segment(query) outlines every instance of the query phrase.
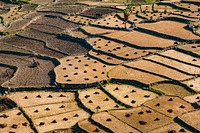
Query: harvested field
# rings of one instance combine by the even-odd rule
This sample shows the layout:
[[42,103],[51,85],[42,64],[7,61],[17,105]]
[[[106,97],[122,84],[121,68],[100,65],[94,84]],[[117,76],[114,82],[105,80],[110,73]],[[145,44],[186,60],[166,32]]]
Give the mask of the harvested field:
[[[129,32],[125,31],[118,31],[108,34],[104,35],[111,38],[121,40],[119,41],[124,41],[137,46],[144,48],[144,47],[147,48],[145,47],[152,48],[152,47],[161,48],[168,47],[173,45],[174,41],[162,38],[159,38],[155,36],[148,34],[147,34],[140,32],[134,30],[134,31]],[[148,43],[145,41],[148,40]]]
[[141,12],[153,12],[153,6],[151,5],[141,5]]
[[116,67],[110,71],[109,71],[108,75],[110,79],[120,79],[137,81],[145,84],[150,84],[161,81],[166,80],[168,79],[158,76],[148,73],[137,70],[123,66],[118,66]]
[[200,110],[196,110],[196,111],[191,112],[183,114],[184,115],[178,116],[178,120],[179,119],[183,122],[192,127],[197,130],[194,132],[200,131],[200,125],[199,121],[200,117]]
[[[129,22],[130,20],[130,22],[134,22],[135,24],[139,23],[143,21],[143,19],[138,17],[134,14],[130,14]],[[124,16],[122,13],[118,13],[119,16],[122,20]],[[136,8],[134,12],[139,11],[141,9],[137,8]]]
[[[175,70],[164,66],[156,63],[151,62],[151,61],[144,60],[140,60],[138,61],[132,62],[125,64],[130,67],[135,68],[146,71],[149,73],[152,73],[160,75],[160,76],[164,76],[170,79],[179,80],[183,80],[191,78],[192,77],[188,75]],[[171,74],[172,72],[173,74],[173,75]]]
[[75,110],[80,110],[80,109],[77,104],[76,102],[66,103],[68,102],[63,102],[61,103],[53,103],[45,105],[40,105],[29,107],[23,108],[23,109],[28,116],[32,119],[38,119],[44,117],[48,117],[53,115],[60,114],[68,112],[77,111]]
[[147,55],[156,51],[157,50],[152,50],[138,49],[124,45],[120,43],[118,43],[114,41],[108,40],[101,38],[92,38],[88,40],[89,43],[94,49],[106,52],[107,53],[112,54],[118,57],[120,57],[126,59],[133,59],[143,56]]
[[153,85],[152,88],[156,90],[160,91],[166,94],[167,95],[177,96],[184,97],[192,94],[191,93],[191,92],[187,90],[187,89],[180,85],[178,85],[171,83],[161,83],[159,84]]
[[106,131],[105,131],[92,123],[88,120],[84,120],[79,122],[78,121],[78,126],[83,130],[90,133],[95,132],[106,133]]
[[79,98],[82,104],[93,112],[98,112],[106,110],[116,109],[120,109],[124,108],[124,107],[120,105],[113,100],[102,91],[101,90],[96,88],[93,88],[91,89],[82,90],[78,91],[79,97]]
[[[48,56],[57,58],[61,58],[65,56],[65,54],[62,54],[60,53],[44,47],[46,47],[46,44],[43,42],[31,39],[25,38],[20,36],[14,35],[15,36],[11,36],[7,38],[2,39],[1,41],[5,43],[12,44],[10,45],[16,46],[20,48],[24,48],[28,50],[30,50],[34,53],[35,53]],[[15,51],[19,51],[20,52],[19,50],[15,50]],[[13,47],[11,50],[14,49]]]
[[183,83],[190,87],[190,88],[196,92],[200,92],[200,78],[195,78],[184,82]]
[[198,11],[198,8],[200,8],[196,5],[189,3],[184,3],[178,2],[180,3],[174,3],[172,4],[180,8],[184,8],[186,10],[194,11]]
[[160,12],[162,13],[156,13],[150,12],[152,13],[147,13],[143,14],[145,13],[140,13],[138,14],[139,16],[147,19],[148,20],[152,20],[150,21],[155,20],[161,20],[166,18],[169,17],[169,14],[165,13]]
[[92,114],[92,119],[98,123],[99,123],[107,128],[113,132],[117,132],[121,131],[129,133],[128,132],[140,133],[138,132],[140,131],[138,131],[127,124],[121,121],[107,112],[99,112],[101,113],[97,113],[93,115]]
[[177,48],[182,49],[184,50],[195,54],[200,55],[200,44],[185,44],[187,45],[182,45]]
[[41,133],[50,131],[58,129],[64,129],[71,128],[73,126],[79,121],[89,118],[89,114],[82,110],[78,110],[76,111],[68,112],[64,113],[51,116],[41,118],[33,120],[33,124],[34,122],[36,129],[39,131],[37,132],[41,132]]
[[103,80],[107,80],[107,72],[113,67],[103,64],[103,63],[89,57],[85,56],[74,56],[76,57],[70,56],[72,57],[68,56],[70,57],[66,57],[59,60],[61,64],[54,69],[54,70],[56,74],[56,82],[60,83],[61,84],[86,84],[99,82]]
[[144,90],[141,89],[130,85],[116,84],[109,84],[104,87],[104,89],[112,95],[117,99],[123,103],[124,103],[131,106],[136,107],[141,105],[145,102],[155,98],[158,96],[157,94]]
[[184,101],[185,100],[191,103],[196,106],[197,105],[199,109],[200,105],[200,94],[194,94],[196,95],[192,95],[184,97]]
[[[125,22],[117,17],[116,14],[113,14],[109,15],[101,19],[99,19],[91,24],[95,25],[104,27],[115,28],[125,29]],[[131,24],[128,23],[126,24],[127,28],[131,27]]]
[[52,103],[56,103],[73,102],[75,101],[75,94],[71,92],[52,92],[39,91],[35,92],[19,92],[11,93],[7,96],[12,100],[15,101],[18,105],[25,108],[37,106],[42,105],[47,105]]
[[119,11],[114,9],[108,8],[91,8],[87,10],[86,10],[81,13],[81,15],[93,18],[100,18],[104,16],[105,15],[107,15],[113,13],[119,12]]
[[193,132],[189,131],[183,127],[175,123],[173,123],[162,127],[149,132],[150,133],[160,133],[169,132],[167,133],[172,132],[180,132],[191,133]]
[[64,30],[64,29],[68,30],[78,27],[78,25],[74,23],[67,21],[58,16],[49,15],[48,17],[48,15],[46,16],[41,17],[35,21],[33,22],[37,24],[48,25],[54,27],[56,27]]
[[89,51],[89,53],[88,54],[92,57],[96,59],[100,60],[106,63],[107,64],[115,65],[120,64],[124,62],[124,60],[121,60],[110,56],[105,54],[101,54],[94,51]]
[[64,15],[77,14],[81,13],[82,12],[84,8],[77,6],[68,6],[64,7],[62,6],[58,7],[60,6],[56,7],[57,6],[53,7],[45,7],[41,9],[40,9],[37,11],[48,13],[49,12],[56,13],[60,13]]
[[28,26],[27,25],[27,29],[31,29],[40,31],[50,33],[58,34],[62,32],[63,30],[64,32],[64,29],[54,26],[50,25],[38,24],[33,23],[31,24]]
[[[171,67],[177,70],[181,70],[181,71],[186,73],[195,75],[196,74],[200,74],[200,67],[198,67],[187,64],[181,62],[166,58],[161,56],[155,55],[145,58],[146,59],[149,61],[161,64],[162,65],[169,68]],[[192,62],[192,59],[191,60]]]
[[166,5],[162,5],[158,3],[159,4],[154,4],[153,9],[156,11],[160,12],[164,12],[166,9],[166,12],[173,12],[177,10],[177,9],[174,8],[170,6]]
[[[52,62],[51,60],[45,60],[33,57],[25,56],[22,55],[22,56],[11,54],[0,54],[0,62],[3,64],[7,64],[11,66],[15,66],[18,68],[14,77],[9,81],[5,82],[2,86],[7,87],[11,87],[15,88],[22,87],[29,87],[36,86],[40,87],[45,86],[50,86],[51,82],[51,79],[53,75],[48,75],[50,72],[55,66]],[[35,66],[34,60],[40,64],[37,66]]]
[[1,66],[0,69],[0,84],[2,84],[6,81],[10,80],[14,75],[15,70],[10,68]]
[[147,132],[151,130],[165,125],[171,123],[172,119],[164,115],[154,111],[153,110],[146,107],[137,107],[139,108],[135,108],[127,110],[117,110],[109,111],[109,113],[123,122],[137,129],[142,132]]
[[[173,61],[174,60],[178,60],[176,61],[182,62],[196,66],[200,66],[200,59],[198,58],[185,53],[183,53],[173,50],[169,50],[161,53],[158,54],[160,55],[170,59]],[[181,45],[183,46],[179,46],[182,47],[187,46],[185,45]],[[190,49],[188,48],[187,48],[188,50]]]
[[88,24],[93,22],[96,20],[94,19],[82,16],[63,16],[63,18],[67,20],[72,22],[81,24],[85,25],[89,25]]
[[62,38],[57,35],[54,35],[41,32],[37,31],[26,31],[19,34],[19,35],[23,37],[34,39],[45,42],[47,47],[58,52],[61,52],[62,54],[73,55],[80,55],[84,54],[88,52],[88,49],[84,47],[83,46],[85,45],[74,41],[75,40],[60,39]]
[[187,26],[187,24],[181,23],[180,22],[164,20],[165,21],[161,21],[154,23],[146,23],[138,24],[139,27],[160,33],[176,37],[183,39],[189,40],[198,39],[199,39],[199,36],[198,36],[194,34],[186,28]]
[[191,104],[185,101],[178,97],[170,96],[161,96],[156,99],[154,99],[145,103],[144,105],[150,108],[166,115],[170,117],[174,118],[184,113],[194,110],[194,109]]
[[1,133],[12,132],[19,132],[17,133],[23,132],[30,133],[34,133],[32,129],[30,127],[29,123],[20,111],[21,110],[16,109],[12,109],[12,110],[5,111],[0,113],[0,122],[1,120],[0,124],[1,126],[0,131]]
[[193,18],[200,19],[200,12],[196,12],[192,11],[190,12],[174,12],[173,14],[185,17],[186,18]]

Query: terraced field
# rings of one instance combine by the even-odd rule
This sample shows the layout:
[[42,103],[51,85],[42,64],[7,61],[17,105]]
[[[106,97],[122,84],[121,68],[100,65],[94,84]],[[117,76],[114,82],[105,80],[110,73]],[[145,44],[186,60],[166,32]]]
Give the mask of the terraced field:
[[200,94],[200,55],[199,16],[200,2],[197,0],[168,1],[134,0],[133,2],[125,0],[117,0],[99,1],[91,0],[87,1],[81,0],[34,0],[21,2],[14,0],[16,3],[7,3],[0,1],[0,115],[0,133],[20,133],[24,132],[31,133],[98,133],[140,133],[172,133],[181,132],[196,133],[200,132],[199,124]]

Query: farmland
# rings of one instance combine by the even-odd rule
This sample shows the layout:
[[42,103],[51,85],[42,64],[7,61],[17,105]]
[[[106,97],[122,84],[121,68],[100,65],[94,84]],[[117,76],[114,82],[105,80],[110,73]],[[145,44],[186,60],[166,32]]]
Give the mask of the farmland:
[[86,133],[123,133],[174,133],[179,132],[196,133],[200,132],[199,124],[200,106],[200,12],[200,2],[197,0],[166,0],[162,1],[154,0],[52,0],[2,0],[0,3],[0,133]]

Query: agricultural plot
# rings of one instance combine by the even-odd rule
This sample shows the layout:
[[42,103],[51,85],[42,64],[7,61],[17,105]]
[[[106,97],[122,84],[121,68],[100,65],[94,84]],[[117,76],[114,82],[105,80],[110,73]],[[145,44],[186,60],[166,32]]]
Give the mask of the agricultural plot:
[[[105,27],[106,27],[114,29],[116,28],[125,29],[125,22],[121,19],[120,19],[115,15],[117,14],[112,14],[110,15],[109,15],[101,19],[99,19],[91,24],[98,26]],[[130,28],[132,25],[129,23],[126,24],[127,28]]]
[[199,109],[200,105],[200,94],[195,94],[193,95],[192,95],[184,97],[184,101],[185,100],[193,104],[193,105],[198,107]]
[[86,10],[81,13],[82,16],[85,16],[97,19],[105,16],[106,15],[113,13],[119,12],[119,11],[114,9],[108,8],[91,8],[87,10]]
[[108,76],[110,79],[114,79],[129,80],[136,81],[140,82],[144,84],[150,84],[162,81],[167,80],[166,78],[162,77],[152,74],[141,71],[131,68],[130,68],[123,66],[118,66],[114,68],[109,71]]
[[[194,66],[198,66],[196,67],[200,66],[200,62],[199,58],[195,57],[185,53],[179,52],[175,50],[170,50],[166,51],[158,54],[172,60],[173,62],[173,60],[177,60],[177,61],[193,65]],[[179,47],[183,47],[186,45],[183,45]],[[189,51],[189,48],[188,49]]]
[[101,38],[92,38],[88,40],[88,42],[94,49],[106,52],[106,53],[114,55],[114,56],[122,58],[126,60],[127,59],[133,59],[141,57],[147,55],[151,53],[156,52],[156,50],[141,49],[137,49],[114,41],[108,40]]
[[64,29],[54,26],[49,25],[37,24],[33,23],[29,25],[29,27],[28,25],[26,29],[30,29],[37,30],[48,33],[52,33],[57,34],[62,33],[60,32],[64,31]]
[[45,42],[46,47],[57,52],[61,52],[62,54],[69,55],[80,55],[84,54],[88,52],[88,49],[84,47],[83,48],[84,44],[79,44],[81,43],[71,40],[62,38],[57,35],[53,35],[51,34],[45,33],[38,31],[24,31],[26,32],[22,32],[19,34],[20,36],[32,39],[36,39],[36,40]]
[[117,110],[109,111],[109,113],[123,122],[137,129],[142,132],[147,132],[157,128],[168,124],[171,123],[172,119],[166,116],[146,107],[137,107],[139,108],[135,108],[127,110]]
[[[56,52],[53,50],[46,48],[46,44],[44,42],[31,39],[25,38],[20,36],[14,35],[15,36],[11,36],[7,38],[1,39],[2,42],[7,44],[4,45],[8,45],[8,44],[18,47],[18,49],[20,48],[24,48],[33,52],[34,53],[41,54],[39,55],[44,55],[57,58],[60,58],[65,56],[65,54],[62,54],[58,52]],[[10,50],[10,49],[16,51],[22,52],[24,53],[28,51],[23,51],[15,50],[13,47],[7,50],[11,51]],[[5,49],[5,46],[4,47]],[[2,51],[2,48],[1,49]]]
[[104,87],[104,89],[112,95],[117,99],[123,103],[124,103],[131,106],[136,107],[141,105],[147,101],[148,101],[157,97],[158,95],[154,93],[144,90],[141,89],[130,85],[116,84],[109,84]]
[[[130,32],[124,31],[118,31],[112,32],[109,34],[105,34],[105,36],[115,39],[117,39],[121,41],[127,42],[136,46],[143,48],[161,48],[168,47],[173,45],[174,41],[168,39],[162,38],[157,37],[153,35],[147,34],[146,34],[135,30]],[[148,43],[145,41],[148,40]],[[149,25],[147,24],[146,24],[144,25]],[[94,31],[90,32],[93,33],[93,32]],[[161,42],[163,43],[160,43]]]
[[167,12],[173,12],[177,10],[178,9],[176,9],[172,7],[167,5],[163,5],[158,3],[159,4],[154,4],[153,7],[154,12],[155,11],[162,12],[166,11]]
[[45,132],[52,131],[58,129],[64,129],[71,128],[73,126],[79,121],[89,118],[89,114],[82,110],[76,110],[78,111],[67,112],[62,114],[52,115],[54,116],[45,117],[33,120],[33,124],[34,122],[36,129],[39,130],[37,131],[42,133]]
[[117,132],[122,131],[126,133],[132,133],[130,132],[138,133],[140,132],[127,124],[121,121],[107,112],[99,112],[101,113],[97,113],[93,115],[92,114],[92,119],[97,122],[104,126],[113,132]]
[[192,12],[187,11],[189,12],[173,12],[174,15],[177,15],[182,16],[188,18],[192,18],[199,19],[200,17],[200,13],[198,12],[190,11]]
[[158,90],[158,91],[162,92],[167,95],[178,96],[182,97],[186,96],[191,95],[191,92],[187,89],[184,87],[180,85],[178,85],[171,83],[159,83],[161,84],[156,84],[152,86],[151,86],[154,90]]
[[30,21],[29,19],[20,19],[18,20],[17,20],[10,24],[10,26],[4,30],[2,31],[7,32],[9,32],[22,30],[27,26],[29,26],[27,25],[31,22]]
[[[141,22],[144,20],[142,18],[136,17],[138,16],[134,14],[130,14],[129,19],[129,21],[136,24]],[[118,14],[121,20],[122,19],[124,18],[124,14],[120,13],[118,13]],[[141,10],[137,8],[136,7],[135,12]]]
[[84,8],[83,8],[79,6],[69,6],[65,7],[61,6],[54,6],[50,7],[46,7],[36,10],[40,12],[50,13],[48,12],[55,13],[59,13],[65,15],[78,14],[82,12]]
[[182,8],[186,10],[193,11],[198,11],[199,6],[195,5],[196,4],[186,3],[182,3],[178,2],[180,3],[174,3],[172,4],[178,7],[178,8]]
[[171,132],[180,132],[191,133],[193,132],[189,131],[183,127],[182,127],[179,125],[175,123],[173,123],[162,127],[149,132],[150,133],[156,133]]
[[61,84],[87,84],[99,82],[103,80],[107,80],[107,72],[113,67],[104,64],[96,60],[86,56],[77,56],[73,57],[68,56],[70,57],[66,57],[59,60],[61,64],[54,69],[54,71],[56,74],[56,82],[60,83]]
[[29,2],[36,4],[42,4],[43,5],[48,4],[53,2],[53,0],[32,0]]
[[79,122],[78,121],[78,126],[83,130],[87,132],[91,132],[89,133],[96,132],[105,133],[107,132],[97,126],[93,124],[88,120],[84,120]]
[[124,62],[124,60],[121,60],[110,56],[105,54],[101,54],[97,52],[91,51],[90,50],[88,54],[92,57],[96,59],[101,60],[103,62],[105,62],[105,64],[115,65],[120,64]]
[[[176,70],[179,70],[185,73],[191,74],[195,75],[196,73],[197,75],[200,74],[200,68],[195,66],[190,65],[188,64],[173,60],[160,56],[156,55],[153,56],[145,58],[147,60],[153,62],[158,63],[166,67],[170,68],[170,67]],[[192,59],[191,60],[192,62]]]
[[196,131],[196,132],[200,130],[200,125],[199,121],[200,117],[200,110],[195,110],[197,111],[191,111],[193,112],[186,113],[180,116],[178,116],[178,120],[179,119],[183,122],[192,127],[197,130]]
[[141,5],[141,12],[153,12],[153,8],[152,5]]
[[0,132],[21,132],[34,133],[34,132],[31,128],[28,121],[27,120],[23,115],[21,111],[17,109],[10,109],[12,110],[5,111],[0,113]]
[[[138,28],[139,27],[153,31],[155,31],[159,33],[161,33],[165,35],[169,35],[174,37],[178,37],[179,38],[188,40],[199,39],[199,36],[198,36],[194,34],[190,31],[185,28],[186,26],[187,28],[187,24],[174,21],[173,21],[163,20],[165,21],[161,21],[154,23],[146,23],[138,24]],[[166,26],[163,26],[164,25]]]
[[[44,86],[50,86],[51,82],[51,78],[48,74],[55,66],[52,62],[51,60],[46,60],[33,57],[25,56],[25,55],[20,56],[13,54],[0,54],[0,61],[2,64],[6,64],[8,65],[17,67],[17,69],[16,73],[13,78],[6,82],[4,82],[2,86],[7,87],[11,87],[15,88],[22,87]],[[35,64],[38,63],[38,65]]]
[[54,27],[56,27],[64,30],[64,29],[68,30],[78,27],[78,25],[74,23],[72,23],[63,19],[63,18],[57,16],[51,15],[49,16],[45,16],[41,17],[35,21],[33,22],[37,24],[48,25]]
[[[162,77],[164,77],[170,79],[179,80],[183,80],[191,78],[192,76],[183,73],[168,67],[157,63],[155,63],[151,61],[145,60],[139,60],[139,61],[127,63],[126,65],[130,67],[139,69],[140,70],[144,71],[148,73],[150,73],[161,76]],[[173,74],[173,75],[171,74],[172,72]],[[166,71],[163,71],[164,70]]]
[[188,51],[189,53],[193,53],[197,55],[200,55],[200,50],[199,52],[200,48],[200,44],[185,44],[187,45],[182,45],[177,48],[181,49],[185,51]]
[[9,94],[8,97],[9,98],[17,103],[17,105],[25,108],[38,106],[41,105],[47,105],[53,103],[60,103],[69,102],[67,103],[74,102],[75,100],[75,94],[71,92],[52,92],[39,91],[35,92],[17,92]]
[[194,110],[194,109],[191,104],[185,101],[178,97],[170,96],[162,96],[155,99],[154,99],[145,103],[144,105],[150,108],[166,115],[170,117],[174,118],[184,113]]
[[190,88],[196,92],[200,92],[200,78],[195,78],[184,82],[183,83],[190,87]]
[[101,90],[96,88],[91,88],[93,89],[79,90],[78,92],[79,98],[82,104],[93,112],[100,112],[106,110],[116,109],[120,109],[124,108],[124,107],[120,105],[113,100],[102,91]]
[[63,16],[63,18],[74,23],[78,23],[84,25],[88,25],[88,24],[93,22],[96,20],[94,19],[82,16]]
[[147,13],[143,14],[145,13],[140,13],[138,14],[139,16],[147,19],[147,20],[154,21],[161,20],[166,18],[170,16],[170,15],[166,13],[161,13],[163,12],[159,13],[155,13],[151,12],[152,13]]

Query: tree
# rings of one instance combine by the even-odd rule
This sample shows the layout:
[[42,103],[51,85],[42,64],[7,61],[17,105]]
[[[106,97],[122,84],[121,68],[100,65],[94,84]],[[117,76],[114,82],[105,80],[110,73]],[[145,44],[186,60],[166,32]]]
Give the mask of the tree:
[[130,6],[128,5],[126,9],[123,11],[124,17],[125,30],[126,28],[127,30],[127,25],[126,25],[130,17],[131,12],[132,10],[132,6]]

